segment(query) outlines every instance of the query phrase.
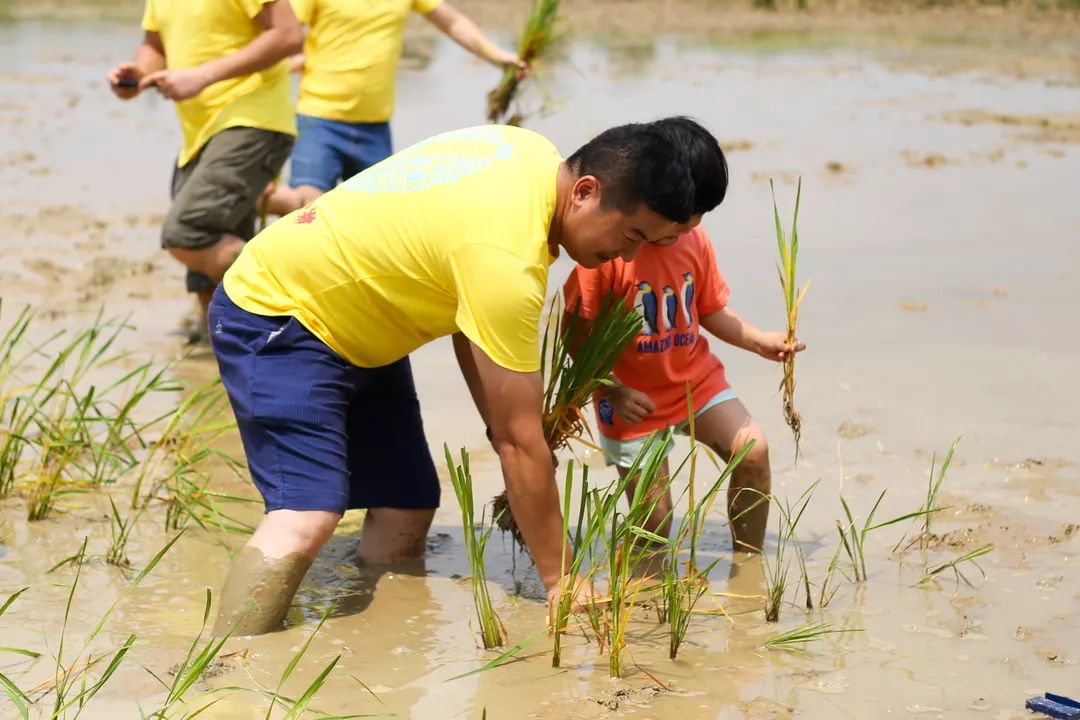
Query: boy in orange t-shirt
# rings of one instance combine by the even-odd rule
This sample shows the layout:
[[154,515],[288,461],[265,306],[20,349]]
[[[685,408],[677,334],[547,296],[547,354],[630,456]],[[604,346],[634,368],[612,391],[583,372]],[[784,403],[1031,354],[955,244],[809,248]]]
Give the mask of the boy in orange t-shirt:
[[[703,229],[697,227],[703,214],[719,205],[727,189],[727,165],[719,145],[709,132],[688,118],[672,118],[655,123],[669,138],[687,151],[696,188],[694,216],[668,242],[644,245],[632,261],[616,259],[594,269],[575,268],[564,285],[565,308],[578,314],[587,334],[608,292],[621,298],[644,315],[642,331],[620,358],[613,372],[616,385],[594,396],[601,445],[606,461],[624,476],[652,433],[673,425],[678,432],[688,433],[686,388],[689,384],[695,415],[695,436],[728,462],[751,438],[756,443],[733,473],[728,489],[728,508],[735,550],[760,551],[765,535],[771,479],[767,442],[761,429],[730,387],[720,360],[710,352],[701,328],[723,341],[775,361],[805,348],[804,343],[787,344],[785,332],[762,332],[727,307],[730,290],[717,267],[712,244]],[[666,482],[659,485],[664,491],[645,529],[667,536],[671,529],[672,498]],[[662,473],[671,476],[665,457]],[[631,482],[627,495],[632,496],[636,482]]]

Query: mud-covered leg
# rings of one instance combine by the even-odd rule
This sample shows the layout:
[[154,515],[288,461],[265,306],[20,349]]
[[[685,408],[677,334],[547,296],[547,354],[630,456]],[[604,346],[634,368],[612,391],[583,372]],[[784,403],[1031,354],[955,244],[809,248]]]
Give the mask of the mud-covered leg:
[[357,547],[357,557],[361,562],[372,565],[382,565],[406,562],[421,558],[425,555],[427,534],[435,514],[435,509],[400,509],[383,507],[369,510],[365,517],[361,537]]
[[277,510],[266,515],[231,567],[220,595],[219,611],[214,630],[215,635],[220,636],[232,629],[233,635],[255,635],[280,629],[296,591],[319,551],[331,536],[341,517],[333,512]]
[[710,409],[696,419],[696,431],[699,440],[706,443],[727,462],[752,439],[755,444],[735,470],[729,482],[727,498],[734,550],[745,552],[760,552],[764,543],[769,510],[769,494],[771,490],[771,474],[768,447],[763,431],[739,400],[733,398]]

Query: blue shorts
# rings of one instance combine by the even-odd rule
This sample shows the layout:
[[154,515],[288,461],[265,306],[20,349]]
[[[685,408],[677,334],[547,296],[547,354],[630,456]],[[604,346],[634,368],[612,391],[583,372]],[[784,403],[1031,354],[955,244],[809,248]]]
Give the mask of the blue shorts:
[[219,284],[209,308],[210,335],[222,379],[232,405],[254,483],[264,499],[267,512],[280,509],[329,511],[341,514],[348,508],[373,508],[432,509],[439,506],[440,485],[424,433],[408,357],[380,368],[361,368],[348,363],[294,318],[255,315],[236,306]]
[[347,179],[390,156],[393,152],[389,123],[350,123],[297,114],[298,137],[292,151],[290,162],[290,186],[311,185],[325,192],[331,190],[340,182]]

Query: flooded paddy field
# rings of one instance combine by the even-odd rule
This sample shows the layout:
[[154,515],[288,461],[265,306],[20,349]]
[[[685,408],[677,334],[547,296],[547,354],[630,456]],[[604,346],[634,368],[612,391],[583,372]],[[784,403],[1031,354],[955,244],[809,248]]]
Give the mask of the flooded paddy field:
[[[329,606],[333,609],[281,693],[295,697],[336,657],[340,658],[312,705],[332,715],[391,714],[404,718],[605,718],[1024,718],[1023,699],[1049,690],[1080,696],[1080,400],[1076,294],[1080,233],[1080,36],[1074,16],[995,18],[981,11],[923,14],[759,14],[744,10],[694,24],[697,3],[665,4],[652,37],[640,29],[652,16],[637,3],[612,2],[584,10],[562,53],[542,68],[525,102],[526,125],[549,136],[565,153],[609,125],[679,112],[699,118],[722,140],[733,175],[727,200],[704,221],[738,311],[760,327],[781,328],[783,308],[775,274],[769,178],[786,213],[803,178],[800,274],[814,279],[801,313],[798,404],[804,418],[802,455],[797,463],[781,413],[777,368],[713,341],[739,395],[770,436],[776,498],[793,500],[820,480],[798,529],[816,606],[807,612],[794,565],[779,625],[763,622],[764,567],[755,559],[732,564],[727,520],[718,505],[704,526],[701,554],[716,563],[679,657],[668,660],[667,635],[645,597],[632,614],[626,678],[609,680],[606,659],[583,631],[568,634],[561,669],[552,669],[542,587],[528,559],[496,532],[487,550],[487,573],[512,644],[539,635],[512,663],[457,679],[498,656],[478,647],[459,513],[447,480],[424,564],[385,572],[359,566],[352,555],[363,515],[350,513],[305,580],[282,633],[230,640],[172,717],[219,699],[201,718],[264,718],[279,678]],[[146,421],[169,412],[217,374],[209,349],[185,344],[180,319],[193,311],[178,266],[156,246],[179,135],[171,104],[149,95],[127,105],[113,101],[103,75],[138,44],[137,14],[121,6],[44,18],[15,6],[0,27],[0,337],[28,304],[34,313],[23,347],[47,342],[0,390],[8,394],[41,376],[56,350],[101,318],[125,318],[112,350],[130,354],[87,375],[100,386],[144,363],[168,368],[168,381],[138,406]],[[215,454],[198,466],[227,521],[205,509],[136,588],[125,590],[178,529],[165,526],[171,495],[165,491],[139,515],[129,509],[138,469],[62,495],[46,519],[29,521],[33,477],[23,475],[0,505],[0,601],[27,587],[0,616],[0,645],[43,655],[0,654],[0,672],[36,700],[29,717],[51,717],[61,632],[65,663],[86,664],[91,685],[129,636],[136,636],[121,663],[81,713],[82,718],[143,718],[164,704],[177,665],[201,629],[207,587],[216,594],[233,553],[261,511],[250,481]],[[491,70],[420,30],[411,37],[399,84],[394,144],[403,147],[432,133],[481,122]],[[436,342],[412,356],[428,435],[440,467],[443,443],[471,450],[478,498],[496,494],[503,481],[447,342]],[[865,537],[867,581],[855,584],[845,558],[830,581],[837,590],[823,609],[818,594],[837,546],[842,493],[860,525],[884,489],[878,521],[915,511],[924,503],[930,469],[961,434],[927,546],[893,552],[901,536],[918,534],[918,521],[879,528]],[[766,639],[814,621],[839,630],[797,650],[765,648]],[[109,495],[132,525],[125,568],[105,563],[115,528]],[[928,572],[987,544],[991,552],[959,567],[970,584],[947,569],[921,585]],[[207,436],[207,447],[243,459],[237,435]],[[513,25],[498,7],[474,6],[509,39]],[[166,431],[160,423],[148,428],[141,463]],[[582,452],[595,481],[612,475],[598,458]],[[571,267],[564,258],[552,267],[552,290]],[[702,460],[696,482],[710,482],[718,471]],[[85,563],[66,563],[86,541]],[[774,511],[766,551],[778,541]],[[0,717],[21,717],[5,698]],[[96,624],[121,599],[98,633]]]

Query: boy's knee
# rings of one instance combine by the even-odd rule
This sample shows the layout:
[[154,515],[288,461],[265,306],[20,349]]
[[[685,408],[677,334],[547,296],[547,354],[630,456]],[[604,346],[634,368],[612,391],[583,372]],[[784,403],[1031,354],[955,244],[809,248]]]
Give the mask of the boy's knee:
[[740,474],[744,478],[742,484],[754,487],[767,493],[770,485],[770,474],[769,447],[767,440],[759,428],[755,427],[741,438],[738,448],[743,448],[748,442],[753,441],[753,445],[746,453],[739,466]]

